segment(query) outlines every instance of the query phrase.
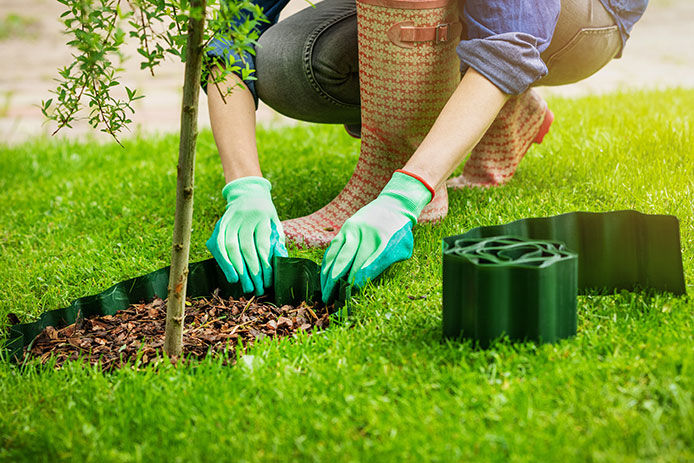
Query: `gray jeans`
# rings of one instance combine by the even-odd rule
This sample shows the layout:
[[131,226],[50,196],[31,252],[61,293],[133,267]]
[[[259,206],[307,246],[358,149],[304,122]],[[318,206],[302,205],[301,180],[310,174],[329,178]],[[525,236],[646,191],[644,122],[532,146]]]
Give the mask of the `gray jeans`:
[[[270,27],[259,39],[256,58],[256,87],[259,98],[275,110],[289,117],[310,122],[352,124],[360,123],[360,109],[356,9],[355,0],[323,0]],[[541,55],[550,72],[534,85],[560,85],[578,81],[594,74],[621,51],[621,37],[615,21],[598,0],[562,0],[561,11],[550,47]]]

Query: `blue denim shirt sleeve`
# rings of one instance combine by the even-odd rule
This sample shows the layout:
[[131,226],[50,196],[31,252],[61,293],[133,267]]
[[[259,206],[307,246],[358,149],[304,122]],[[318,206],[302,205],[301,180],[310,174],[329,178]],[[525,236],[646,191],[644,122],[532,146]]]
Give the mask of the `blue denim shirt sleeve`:
[[626,42],[634,25],[641,17],[645,11],[648,4],[648,0],[599,0],[603,5],[613,16],[620,30],[623,44]]
[[463,17],[467,31],[467,39],[460,42],[457,49],[461,62],[461,72],[471,67],[478,71],[505,93],[516,95],[521,93],[537,80],[547,74],[547,68],[540,55],[549,45],[555,29],[560,10],[560,0],[466,0]]
[[[216,36],[209,42],[207,55],[217,57],[229,63],[238,63],[243,68],[247,63],[250,69],[255,70],[255,55],[247,52],[240,55],[233,49],[232,44],[228,41]],[[255,4],[261,7],[268,22],[263,22],[257,25],[255,29],[260,37],[267,29],[278,22],[280,13],[284,7],[288,4],[289,0],[250,0]],[[247,79],[243,81],[253,96],[256,106],[258,105],[258,98],[254,83],[254,80]],[[234,20],[233,24],[241,24],[246,18],[242,13],[241,17]],[[203,90],[206,86],[206,82],[203,82]],[[240,72],[237,74],[241,78]]]

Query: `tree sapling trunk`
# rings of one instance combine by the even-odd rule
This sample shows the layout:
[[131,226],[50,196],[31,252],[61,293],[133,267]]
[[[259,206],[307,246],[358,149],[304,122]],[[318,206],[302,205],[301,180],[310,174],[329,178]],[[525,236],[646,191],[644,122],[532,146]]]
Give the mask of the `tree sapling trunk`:
[[202,41],[205,23],[206,0],[191,0],[190,4],[191,12],[188,24],[187,41],[185,56],[185,72],[182,104],[177,182],[176,201],[171,262],[168,295],[164,350],[169,356],[179,356],[182,351],[182,338],[185,313],[185,304],[193,207],[194,175],[197,128],[198,106],[203,50]]

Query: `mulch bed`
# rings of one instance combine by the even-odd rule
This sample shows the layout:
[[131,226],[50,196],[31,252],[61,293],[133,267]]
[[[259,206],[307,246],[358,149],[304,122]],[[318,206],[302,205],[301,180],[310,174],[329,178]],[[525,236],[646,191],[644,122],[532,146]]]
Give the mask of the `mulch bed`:
[[[92,364],[99,364],[106,371],[128,365],[142,366],[161,363],[164,359],[162,354],[166,314],[166,301],[158,298],[149,303],[135,304],[117,314],[84,319],[61,329],[48,327],[35,339],[29,350],[25,351],[25,357],[39,358],[43,364],[54,358],[56,367],[60,367],[68,360],[82,359]],[[209,354],[224,355],[224,363],[233,363],[236,359],[235,350],[239,342],[245,347],[264,337],[289,337],[300,331],[311,332],[329,326],[328,308],[304,303],[297,307],[287,305],[279,307],[254,299],[222,299],[215,294],[211,298],[189,299],[186,305],[182,360],[199,359]],[[170,359],[175,363],[180,359]]]

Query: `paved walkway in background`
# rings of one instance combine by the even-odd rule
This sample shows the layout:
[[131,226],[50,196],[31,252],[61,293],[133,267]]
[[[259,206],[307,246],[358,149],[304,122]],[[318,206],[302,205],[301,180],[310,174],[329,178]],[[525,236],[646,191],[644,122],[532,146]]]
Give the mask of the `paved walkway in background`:
[[[29,20],[20,34],[0,40],[0,140],[7,143],[16,143],[33,136],[52,133],[51,127],[45,124],[38,106],[41,100],[49,98],[58,68],[70,62],[70,50],[66,47],[61,24],[58,19],[64,7],[54,0],[1,0],[0,5],[0,20],[4,21],[11,14]],[[638,88],[659,88],[675,86],[694,87],[694,0],[651,0],[649,8],[643,18],[635,27],[622,59],[615,60],[597,74],[579,83],[566,86],[542,89],[543,93],[573,96]],[[150,133],[176,131],[179,123],[181,89],[183,72],[181,63],[168,62],[159,67],[154,77],[140,70],[134,47],[130,47],[122,82],[143,92],[146,98],[137,102],[132,130]],[[258,114],[259,123],[268,125],[296,123],[261,104]],[[94,132],[81,122],[74,130],[64,130],[58,135],[72,137]],[[285,17],[307,6],[306,0],[292,0],[282,16]],[[206,98],[201,94],[200,126],[209,126]],[[106,138],[104,134],[96,134],[96,138]]]

